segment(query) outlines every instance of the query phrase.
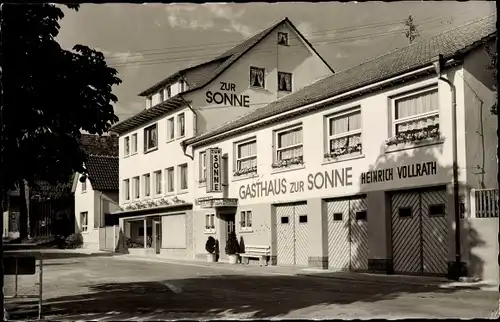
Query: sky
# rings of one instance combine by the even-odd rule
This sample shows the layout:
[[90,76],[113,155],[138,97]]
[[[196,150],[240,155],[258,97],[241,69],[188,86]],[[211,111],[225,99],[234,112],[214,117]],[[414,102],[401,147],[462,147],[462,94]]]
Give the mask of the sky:
[[356,65],[394,49],[408,45],[403,21],[411,15],[419,33],[417,41],[484,16],[495,14],[495,2],[477,1],[462,2],[450,1],[430,2],[404,1],[398,2],[377,2],[273,3],[226,4],[222,3],[198,4],[181,3],[175,4],[82,4],[78,12],[62,7],[65,16],[60,22],[61,29],[57,39],[63,48],[70,49],[76,44],[83,44],[98,50],[105,55],[108,65],[117,69],[123,82],[112,90],[119,100],[115,106],[115,114],[122,120],[132,116],[145,108],[144,98],[137,96],[140,92],[181,69],[204,62],[231,48],[250,36],[287,17],[310,42],[336,72]]

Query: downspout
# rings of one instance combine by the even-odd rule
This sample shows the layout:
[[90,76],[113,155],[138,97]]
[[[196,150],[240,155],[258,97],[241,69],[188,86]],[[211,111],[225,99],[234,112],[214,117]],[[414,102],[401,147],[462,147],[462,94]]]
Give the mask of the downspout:
[[455,232],[455,268],[451,273],[451,278],[458,280],[462,274],[461,251],[461,239],[460,216],[459,184],[458,179],[458,162],[457,129],[456,94],[456,87],[451,81],[443,77],[442,73],[445,63],[443,60],[443,56],[440,54],[432,61],[437,74],[438,79],[448,84],[450,88],[452,96],[451,106],[452,116],[452,148],[453,170],[453,196],[454,210]]
[[[186,101],[182,95],[179,95],[179,96],[193,113],[195,117],[195,121],[193,122],[195,126],[193,135],[196,136],[197,122],[197,120],[198,116],[196,112],[189,103],[189,102]],[[181,142],[181,145],[184,155],[188,157],[192,160],[194,160],[194,156],[190,155],[186,153],[187,146],[184,139],[184,141]],[[187,83],[183,76],[181,77],[183,78],[185,83],[187,84]]]

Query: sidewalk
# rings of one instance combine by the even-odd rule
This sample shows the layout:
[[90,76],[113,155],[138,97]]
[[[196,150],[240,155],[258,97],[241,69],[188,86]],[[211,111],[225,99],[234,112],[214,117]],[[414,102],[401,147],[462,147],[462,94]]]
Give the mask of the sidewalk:
[[261,267],[257,265],[252,265],[230,264],[223,262],[210,263],[202,260],[191,259],[142,256],[128,255],[115,255],[113,259],[139,261],[146,261],[211,268],[243,272],[253,274],[297,276],[346,280],[351,280],[375,283],[383,283],[413,285],[423,287],[433,286],[443,288],[477,287],[482,290],[491,291],[498,291],[498,284],[486,281],[472,283],[470,282],[459,282],[451,281],[445,278],[437,277],[394,275],[363,273],[344,272],[309,268],[270,266]]

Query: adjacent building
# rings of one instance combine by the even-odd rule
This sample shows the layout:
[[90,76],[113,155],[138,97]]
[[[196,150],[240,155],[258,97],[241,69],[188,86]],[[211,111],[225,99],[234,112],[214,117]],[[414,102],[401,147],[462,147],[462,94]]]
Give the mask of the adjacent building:
[[192,210],[195,189],[204,184],[205,178],[197,176],[192,158],[183,151],[182,141],[203,134],[282,97],[289,95],[312,83],[333,73],[332,69],[319,55],[287,17],[209,61],[177,72],[139,94],[145,98],[145,109],[136,115],[113,126],[111,131],[120,135],[119,175],[120,189],[119,203],[123,210],[114,214],[118,217],[130,252],[153,253],[169,256],[194,257],[193,234],[194,220]]
[[[213,236],[224,246],[228,231],[235,231],[245,245],[270,246],[272,264],[303,266],[345,270],[365,270],[411,274],[443,275],[466,267],[471,275],[487,279],[498,279],[498,195],[496,147],[497,118],[489,112],[496,101],[492,71],[488,69],[491,59],[484,47],[496,49],[496,17],[488,17],[393,51],[357,66],[334,74],[263,106],[256,108],[244,116],[184,141],[186,152],[195,161],[190,173],[190,200],[195,200],[192,219],[187,224],[192,226],[195,256],[205,257],[204,245],[208,236]],[[458,235],[455,228],[460,221]]]

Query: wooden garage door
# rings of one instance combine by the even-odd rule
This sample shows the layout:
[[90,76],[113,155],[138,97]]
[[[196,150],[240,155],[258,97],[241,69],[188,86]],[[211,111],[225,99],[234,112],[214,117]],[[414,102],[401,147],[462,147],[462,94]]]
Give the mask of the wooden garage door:
[[277,265],[287,265],[308,266],[308,234],[307,211],[307,203],[302,203],[300,204],[295,204],[281,205],[276,207],[277,231]]

